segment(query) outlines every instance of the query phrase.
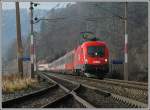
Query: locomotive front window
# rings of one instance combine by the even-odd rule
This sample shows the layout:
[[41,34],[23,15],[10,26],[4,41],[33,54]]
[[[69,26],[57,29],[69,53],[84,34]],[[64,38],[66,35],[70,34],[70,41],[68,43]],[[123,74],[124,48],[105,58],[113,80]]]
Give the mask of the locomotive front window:
[[104,47],[102,46],[89,46],[88,49],[88,55],[93,57],[100,56],[98,57],[103,57],[104,55]]

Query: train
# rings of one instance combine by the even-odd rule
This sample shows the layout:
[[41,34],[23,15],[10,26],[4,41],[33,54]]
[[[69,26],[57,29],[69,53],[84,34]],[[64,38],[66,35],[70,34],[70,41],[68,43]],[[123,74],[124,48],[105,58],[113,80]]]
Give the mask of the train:
[[41,71],[48,71],[49,69],[48,64],[46,63],[44,64],[38,64],[38,70]]
[[63,56],[52,62],[48,64],[49,71],[53,72],[64,73],[68,74],[85,76],[90,77],[95,77],[103,79],[105,75],[109,72],[109,51],[106,42],[103,42],[98,40],[94,38],[89,40],[89,38],[87,41],[87,38],[93,36],[93,33],[89,32],[84,32],[82,33],[84,40],[86,37],[86,40],[82,41],[82,43],[77,47],[71,51],[67,53]]

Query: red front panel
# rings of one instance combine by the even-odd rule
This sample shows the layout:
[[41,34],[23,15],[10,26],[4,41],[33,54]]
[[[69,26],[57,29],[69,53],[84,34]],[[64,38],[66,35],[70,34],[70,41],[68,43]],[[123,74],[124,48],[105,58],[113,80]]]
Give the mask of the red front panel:
[[[107,48],[105,43],[104,42],[90,41],[92,42],[87,42],[82,45],[76,49],[78,50],[75,51],[75,55],[74,64],[75,66],[80,65],[86,64],[99,65],[107,64],[109,63],[109,59],[108,48]],[[100,56],[93,57],[88,54],[88,47],[91,46],[95,46],[104,47],[104,55],[100,57]]]
[[108,64],[109,62],[108,47],[107,49],[106,45],[98,43],[96,45],[96,43],[91,46],[94,46],[103,47],[104,49],[104,53],[103,54],[105,55],[101,56],[94,56],[94,57],[89,55],[88,52],[88,47],[92,45],[88,45],[85,49],[85,54],[86,52],[85,56],[85,60],[87,60],[86,64],[87,63],[88,64],[99,65]]

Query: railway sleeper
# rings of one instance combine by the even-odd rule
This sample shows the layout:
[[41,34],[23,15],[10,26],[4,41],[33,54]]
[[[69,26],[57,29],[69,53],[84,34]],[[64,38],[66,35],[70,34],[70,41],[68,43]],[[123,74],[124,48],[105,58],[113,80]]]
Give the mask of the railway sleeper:
[[37,91],[34,92],[23,96],[17,97],[18,98],[8,100],[4,102],[2,102],[2,108],[11,108],[12,105],[22,102],[25,100],[28,100],[29,98],[39,96],[39,95],[44,94],[48,91],[53,88],[57,88],[59,86],[55,84],[53,85],[48,88]]
[[135,101],[137,100],[130,99],[126,97],[121,96],[111,93],[111,96],[116,100],[121,101],[129,105],[140,108],[147,108],[149,106],[146,104],[141,102]]

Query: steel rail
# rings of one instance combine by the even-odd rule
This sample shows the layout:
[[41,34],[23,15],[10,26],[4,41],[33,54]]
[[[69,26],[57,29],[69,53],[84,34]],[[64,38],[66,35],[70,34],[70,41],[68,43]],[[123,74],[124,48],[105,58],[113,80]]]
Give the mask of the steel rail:
[[126,97],[121,96],[111,93],[111,96],[115,99],[123,102],[129,104],[131,104],[135,107],[144,108],[148,108],[148,105],[144,103],[131,99],[130,99]]
[[104,83],[111,84],[112,85],[113,83],[113,85],[125,87],[134,89],[138,89],[146,91],[148,91],[148,87],[146,86],[136,85],[124,83],[119,82],[121,83],[119,83],[114,81],[102,80],[91,78],[83,78],[86,80],[90,80],[96,82]]
[[118,95],[114,94],[115,93],[110,93],[110,92],[99,89],[95,87],[91,87],[87,85],[83,84],[83,86],[84,86],[91,89],[95,90],[102,93],[106,93],[103,95],[110,96],[111,96],[115,99],[123,102],[128,104],[132,104],[133,106],[143,108],[147,108],[148,106],[147,104],[131,99],[129,99],[129,98]]
[[[46,80],[52,82],[55,84],[47,88],[45,88],[41,90],[33,92],[29,94],[27,94],[23,96],[22,96],[12,99],[2,102],[2,107],[5,108],[10,108],[18,104],[23,103],[24,103],[25,100],[29,100],[37,96],[43,95],[44,94],[48,91],[54,88],[59,87],[65,91],[66,93],[66,94],[58,98],[50,103],[46,103],[46,104],[41,106],[42,108],[46,108],[50,106],[50,105],[54,105],[53,104],[65,99],[70,97],[71,94],[72,98],[73,96],[71,93],[70,95],[70,90],[67,89],[53,80],[51,79]],[[42,75],[42,77],[40,74],[40,78],[41,77],[45,79],[48,77]],[[78,88],[79,88],[79,86],[74,89],[74,90]],[[87,108],[89,105],[88,106],[85,105]],[[75,95],[74,97],[76,97]]]
[[[71,80],[69,80],[65,78],[64,78],[60,80],[64,80],[73,84],[77,84],[81,86],[83,86],[90,89],[95,90],[97,90],[102,94],[106,96],[109,96],[110,94],[110,93],[104,90],[97,89],[96,87],[88,86],[90,85],[81,84]],[[53,77],[57,77],[58,78],[57,76],[52,75]],[[75,91],[79,88],[77,88],[73,91]],[[59,77],[59,79],[60,79],[60,78]]]
[[[147,104],[134,100],[129,98],[114,94],[114,93],[109,92],[105,90],[102,90],[98,88],[83,84],[80,84],[80,85],[85,87],[88,88],[95,90],[107,96],[111,96],[115,99],[123,102],[127,104],[131,104],[133,106],[142,108],[146,108],[149,106]],[[77,82],[70,80],[69,80],[65,78],[61,79],[60,77],[53,75],[51,76],[56,77],[62,80],[68,81],[68,82],[77,84]]]
[[[56,104],[71,97],[74,97],[72,95],[68,93],[68,94],[65,95],[57,99],[50,103],[46,104],[40,108],[45,108],[54,107],[54,105],[58,105]],[[77,87],[73,89],[73,91],[77,90],[80,86],[79,84]],[[56,81],[52,80],[53,82],[58,83]],[[67,90],[65,89],[65,91],[69,91]],[[50,78],[50,80],[51,80],[51,79]]]
[[[111,79],[105,78],[105,80],[101,80],[97,79],[84,77],[85,80],[90,80],[96,82],[106,83],[109,84],[113,84],[117,86],[117,85],[129,88],[140,89],[141,90],[148,91],[148,84],[147,83],[143,83],[132,81],[127,81],[121,80]],[[78,78],[79,77],[80,78],[84,78],[80,76],[74,76]],[[71,75],[69,74],[65,74],[69,76]]]
[[12,99],[2,102],[2,108],[11,108],[12,105],[16,105],[18,103],[24,102],[24,100],[27,100],[33,97],[35,97],[45,93],[51,89],[58,87],[59,86],[55,84],[51,86],[47,88],[46,88],[33,92],[29,94],[27,94],[23,96],[22,96]]
[[70,95],[69,93],[65,95],[54,100],[53,102],[43,105],[41,108],[53,108],[54,106],[55,105],[62,101],[64,101],[66,99],[70,98],[71,93]]
[[[42,74],[44,77],[58,85],[60,86],[58,87],[60,87],[66,91],[66,92],[70,92],[71,95],[80,103],[85,107],[88,108],[96,108],[94,106],[80,97],[73,91],[78,88],[80,85],[78,85],[78,87],[71,91],[62,85],[58,83],[49,77],[48,78],[47,74]],[[76,84],[78,83],[73,83]]]
[[148,86],[148,83],[140,82],[132,81],[128,81],[116,79],[104,78],[105,80],[117,82],[126,83],[135,85]]

